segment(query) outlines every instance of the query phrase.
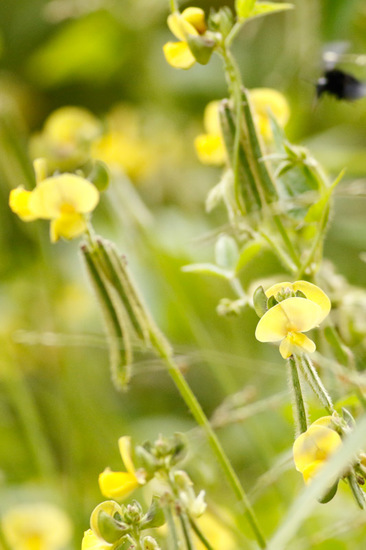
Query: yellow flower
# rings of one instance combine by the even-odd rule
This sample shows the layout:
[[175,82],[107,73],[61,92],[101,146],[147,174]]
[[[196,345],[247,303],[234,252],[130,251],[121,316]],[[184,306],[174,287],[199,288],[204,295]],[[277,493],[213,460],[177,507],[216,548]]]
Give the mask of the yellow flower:
[[91,529],[85,531],[82,541],[81,550],[108,550],[112,549],[113,545],[105,542],[95,535]]
[[293,453],[295,465],[297,470],[302,473],[305,483],[309,483],[318,473],[325,463],[337,450],[340,446],[342,442],[340,435],[331,427],[331,417],[323,417],[314,422],[309,428],[296,439],[293,448]]
[[[329,313],[331,304],[329,299],[323,291],[314,284],[304,281],[298,281],[294,283],[286,282],[274,285],[266,291],[266,298],[275,297],[279,303],[269,309],[260,320],[257,326],[255,336],[261,342],[280,342],[280,352],[283,358],[289,358],[293,353],[306,352],[314,352],[316,348],[314,342],[302,333],[306,332],[319,325]],[[297,291],[301,292],[305,297],[294,295]]]
[[72,533],[72,529],[70,520],[62,510],[50,504],[42,503],[32,503],[19,505],[5,512],[2,518],[1,522],[5,538],[10,546],[14,550],[56,550],[63,549],[70,541]]
[[226,151],[222,135],[219,114],[220,101],[211,101],[206,107],[204,113],[204,129],[207,132],[196,137],[194,143],[195,148],[200,161],[204,164],[216,165],[219,166],[225,163],[226,156]]
[[131,440],[129,436],[124,436],[119,439],[118,443],[120,452],[126,471],[120,472],[114,472],[108,468],[99,475],[99,486],[103,495],[108,498],[119,499],[127,497],[132,491],[140,485],[145,484],[145,475],[136,471],[132,460],[131,451]]
[[19,187],[11,192],[9,202],[10,208],[24,220],[47,219],[51,220],[50,233],[52,242],[56,242],[61,237],[72,239],[84,233],[87,227],[85,215],[91,212],[99,202],[99,192],[93,184],[82,177],[71,174],[64,174],[47,178],[37,184],[34,190],[30,192]]
[[40,133],[33,135],[30,142],[30,150],[33,158],[42,157],[46,157],[52,170],[71,171],[82,165],[88,160],[90,153],[90,147],[92,143],[102,132],[102,123],[90,112],[84,108],[73,106],[64,106],[52,112],[46,120],[43,129]]
[[288,121],[290,115],[290,111],[288,103],[284,95],[276,90],[268,88],[257,88],[249,91],[250,98],[253,105],[255,115],[255,119],[260,133],[263,137],[265,141],[271,141],[273,137],[268,111],[271,111],[280,127],[284,127]]
[[190,7],[185,9],[182,13],[176,12],[169,15],[167,22],[171,31],[179,41],[177,42],[169,42],[164,45],[163,49],[165,57],[168,63],[175,68],[185,69],[189,68],[197,61],[191,51],[187,42],[188,35],[195,36],[203,35],[206,31],[205,15],[202,9],[195,7]]
[[18,215],[22,220],[27,222],[37,219],[37,216],[31,211],[29,203],[33,192],[26,190],[21,186],[12,190],[11,190],[9,198],[9,205],[12,211]]

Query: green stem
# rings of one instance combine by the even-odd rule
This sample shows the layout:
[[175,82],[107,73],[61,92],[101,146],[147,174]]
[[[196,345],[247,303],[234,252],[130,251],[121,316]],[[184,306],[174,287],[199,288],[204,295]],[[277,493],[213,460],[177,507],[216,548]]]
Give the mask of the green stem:
[[207,550],[214,550],[214,549],[202,532],[195,521],[189,515],[189,521],[193,531]]
[[270,237],[267,233],[260,229],[259,234],[265,239],[270,246],[278,257],[286,269],[291,273],[295,273],[297,268],[296,266],[282,249],[276,242],[275,240]]
[[229,281],[232,288],[239,298],[243,299],[247,299],[247,296],[244,290],[240,281],[237,277],[234,277]]
[[316,236],[313,241],[311,248],[305,260],[299,269],[296,276],[297,280],[301,279],[313,261],[316,254],[321,245],[322,245],[329,218],[329,214],[330,208],[328,204],[324,209],[319,227]]
[[356,502],[360,508],[360,509],[364,509],[366,505],[364,493],[359,486],[357,482],[356,478],[354,474],[351,474],[347,476],[347,480],[350,486],[351,490]]
[[295,360],[296,364],[301,371],[311,387],[313,391],[317,396],[322,405],[327,411],[331,415],[335,410],[332,401],[323,384],[309,357],[305,353],[300,356],[295,355]]
[[166,364],[168,372],[185,402],[199,426],[203,428],[210,444],[223,471],[237,498],[243,508],[243,513],[251,527],[261,549],[266,548],[266,543],[253,509],[245,492],[229,460],[207,418],[194,394],[180,371],[171,354],[167,352],[165,344],[160,345],[160,340],[156,337],[155,344],[155,348]]
[[186,545],[187,550],[194,550],[194,546],[192,541],[189,527],[187,523],[188,523],[187,518],[184,512],[179,513],[179,517],[181,524],[184,538]]
[[164,508],[164,512],[167,522],[168,528],[171,538],[173,546],[172,545],[172,550],[179,550],[180,548],[180,544],[177,532],[176,527],[171,509],[169,505]]
[[289,237],[280,217],[281,216],[275,215],[273,217],[275,224],[288,251],[289,255],[297,268],[301,267],[300,266],[300,262],[298,256],[291,240]]
[[179,11],[178,8],[177,0],[170,0],[170,9],[172,13],[178,11]]
[[12,360],[12,370],[3,376],[3,383],[13,404],[23,428],[26,439],[33,455],[34,461],[41,475],[47,478],[54,478],[56,474],[57,470],[54,457],[51,451],[44,433],[40,417],[32,395],[21,372],[19,372],[16,362]]
[[225,41],[225,45],[227,49],[230,47],[233,41],[237,35],[240,31],[244,23],[244,21],[236,21],[226,38]]
[[307,430],[307,418],[305,404],[303,397],[301,385],[295,359],[292,355],[288,360],[289,372],[289,380],[291,391],[293,397],[294,409],[294,417],[296,425],[297,431],[297,435],[301,434]]

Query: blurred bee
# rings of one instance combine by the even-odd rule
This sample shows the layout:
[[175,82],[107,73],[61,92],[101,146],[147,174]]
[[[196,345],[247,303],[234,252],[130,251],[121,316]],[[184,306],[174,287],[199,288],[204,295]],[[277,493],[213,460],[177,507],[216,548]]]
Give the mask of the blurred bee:
[[347,43],[341,42],[328,45],[328,49],[324,52],[323,57],[325,68],[324,74],[318,80],[316,84],[316,94],[319,99],[324,93],[333,96],[340,100],[347,100],[351,101],[359,99],[366,96],[366,82],[361,81],[351,74],[335,66],[338,63],[353,63],[359,65],[366,65],[366,55],[344,54],[344,50],[348,47]]

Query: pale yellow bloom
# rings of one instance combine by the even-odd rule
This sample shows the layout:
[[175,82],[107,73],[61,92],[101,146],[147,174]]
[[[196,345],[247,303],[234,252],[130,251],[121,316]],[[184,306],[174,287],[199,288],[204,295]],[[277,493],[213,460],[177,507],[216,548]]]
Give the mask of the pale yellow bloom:
[[101,123],[94,115],[84,108],[72,106],[64,106],[52,112],[47,119],[44,125],[44,137],[55,147],[62,149],[72,149],[87,142],[91,142],[101,132]]
[[304,281],[298,281],[294,283],[286,282],[274,285],[266,291],[267,298],[278,297],[279,293],[301,291],[306,298],[293,296],[282,300],[267,311],[260,320],[257,326],[255,336],[261,342],[280,342],[280,352],[283,358],[288,358],[294,353],[315,351],[315,343],[302,333],[306,332],[319,325],[329,313],[331,305],[329,299],[323,291],[314,284]]
[[29,204],[32,193],[31,191],[26,190],[21,186],[20,186],[12,190],[11,190],[9,198],[9,205],[12,211],[18,215],[23,221],[32,221],[38,218],[31,210]]
[[122,436],[118,441],[120,453],[126,470],[122,472],[114,472],[108,468],[99,475],[99,486],[103,495],[108,498],[121,499],[127,497],[137,486],[145,484],[145,479],[143,475],[136,471],[132,460],[131,451],[131,439],[127,436]]
[[293,453],[296,469],[303,474],[304,480],[307,484],[313,479],[324,465],[327,460],[335,453],[342,443],[342,439],[338,433],[330,427],[330,417],[324,417],[325,421],[319,419],[315,422],[303,433],[296,439],[293,448]]
[[90,182],[82,177],[71,174],[61,174],[63,175],[47,178],[39,183],[32,192],[29,202],[30,209],[36,218],[51,220],[50,234],[52,242],[56,242],[61,237],[68,239],[75,238],[85,232],[87,226],[85,216],[95,208],[99,201],[99,193],[95,186]]
[[182,13],[176,12],[169,15],[167,22],[170,29],[179,42],[169,42],[164,45],[163,49],[165,57],[168,63],[175,68],[185,69],[189,68],[197,61],[191,51],[187,42],[188,35],[197,36],[204,34],[206,30],[205,15],[202,9],[195,7],[190,7],[185,9]]
[[108,550],[112,549],[113,545],[107,543],[95,535],[91,529],[85,531],[82,541],[81,550]]
[[268,88],[256,88],[249,91],[250,98],[254,109],[255,119],[260,133],[265,141],[271,141],[273,137],[272,132],[269,115],[270,110],[280,127],[284,127],[289,120],[290,112],[288,103],[284,95],[276,90]]
[[30,153],[33,158],[45,157],[52,172],[59,170],[63,172],[73,171],[87,162],[90,156],[90,148],[92,143],[102,132],[102,123],[90,112],[84,108],[73,106],[64,106],[52,112],[46,120],[42,131],[33,135],[30,141]]
[[204,128],[206,133],[199,135],[195,138],[194,145],[200,161],[204,164],[216,165],[219,166],[225,163],[226,156],[226,151],[222,135],[219,114],[220,101],[211,101],[206,107],[204,113]]
[[1,522],[4,535],[9,545],[12,550],[56,550],[63,549],[70,541],[72,533],[72,528],[71,523],[67,515],[60,509],[50,504],[42,503],[32,503],[19,505],[10,509],[3,514]]

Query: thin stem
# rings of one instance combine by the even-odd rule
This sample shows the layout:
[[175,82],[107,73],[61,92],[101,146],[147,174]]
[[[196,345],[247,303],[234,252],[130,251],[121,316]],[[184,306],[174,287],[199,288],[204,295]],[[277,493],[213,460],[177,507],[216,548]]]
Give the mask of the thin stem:
[[304,274],[309,267],[313,261],[316,254],[323,241],[329,217],[329,203],[325,208],[322,215],[320,226],[314,239],[310,250],[305,260],[298,270],[296,277],[298,280],[302,278]]
[[331,415],[335,410],[332,401],[323,384],[309,357],[305,353],[300,356],[295,355],[295,361],[298,367],[302,372],[312,389],[317,396],[322,405],[327,411]]
[[192,517],[188,516],[189,521],[192,528],[194,532],[204,546],[207,550],[214,550],[214,549],[202,532],[195,521],[194,521]]
[[155,348],[166,364],[168,372],[185,402],[199,426],[203,428],[210,444],[223,471],[235,494],[239,502],[242,506],[244,515],[250,525],[261,549],[266,548],[266,542],[258,523],[257,519],[247,496],[227,456],[209,422],[198,401],[179,369],[172,356],[166,352],[166,347],[159,345],[158,337],[155,342]]
[[244,290],[240,281],[237,277],[234,277],[229,281],[232,288],[239,298],[246,299],[247,299],[247,296]]
[[171,550],[179,550],[180,548],[180,544],[177,532],[176,527],[173,516],[172,511],[170,506],[166,506],[164,509],[164,513],[166,518],[169,532],[171,536],[171,540],[173,545]]
[[186,545],[187,550],[194,550],[194,546],[192,541],[189,527],[186,515],[183,512],[179,514],[179,518],[181,523],[183,534]]
[[170,9],[172,13],[176,11],[179,11],[178,8],[177,0],[170,0]]
[[289,373],[289,379],[291,391],[293,397],[294,411],[294,417],[297,429],[297,435],[301,434],[307,430],[307,418],[305,404],[303,397],[302,390],[297,368],[296,362],[293,356],[288,359]]
[[280,216],[274,214],[273,218],[277,228],[285,245],[292,260],[298,269],[300,267],[300,262],[298,256],[291,240],[289,237],[280,217]]
[[364,509],[366,505],[364,493],[363,492],[360,488],[357,482],[356,478],[354,474],[351,474],[347,476],[347,480],[349,484],[354,497],[360,509]]
[[33,396],[29,390],[22,374],[17,367],[16,361],[12,361],[12,370],[3,377],[3,382],[6,387],[7,392],[16,410],[19,419],[22,425],[23,430],[39,472],[41,476],[53,478],[57,470],[54,457],[52,453],[44,433],[39,413],[35,404]]
[[294,274],[297,268],[296,266],[282,249],[268,234],[261,230],[259,232],[261,236],[265,239],[276,254],[282,263],[288,270],[290,273]]
[[225,43],[226,48],[229,48],[237,35],[240,31],[244,23],[244,21],[237,21],[233,26],[228,35],[226,38]]

